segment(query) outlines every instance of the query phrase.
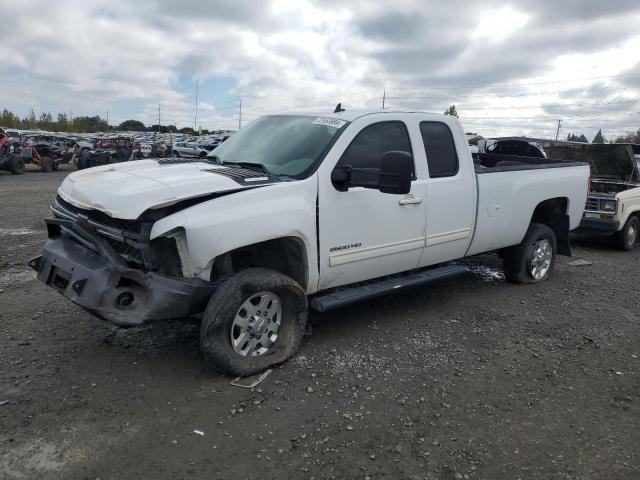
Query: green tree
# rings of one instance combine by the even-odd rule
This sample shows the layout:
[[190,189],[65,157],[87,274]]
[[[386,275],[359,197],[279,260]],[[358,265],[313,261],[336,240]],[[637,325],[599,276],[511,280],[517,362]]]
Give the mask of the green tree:
[[445,110],[444,114],[447,115],[451,115],[457,117],[458,117],[458,115],[457,110],[455,105],[450,105],[447,110]]
[[579,135],[575,135],[571,133],[567,135],[567,141],[576,142],[588,143],[588,140],[584,134]]
[[35,112],[33,108],[32,109],[31,107],[30,112],[26,118],[22,121],[22,128],[28,129],[32,129],[36,127],[37,123]]
[[58,113],[57,115],[56,130],[65,132],[69,131],[69,124],[67,116],[65,113]]
[[20,118],[16,115],[9,111],[5,108],[0,115],[0,126],[8,128],[20,128],[21,124]]
[[141,121],[130,119],[125,121],[118,125],[117,130],[124,131],[133,131],[140,132],[147,131],[145,126]]
[[592,143],[597,144],[601,144],[606,143],[606,140],[602,133],[601,128],[596,134],[594,137],[594,140],[593,138]]

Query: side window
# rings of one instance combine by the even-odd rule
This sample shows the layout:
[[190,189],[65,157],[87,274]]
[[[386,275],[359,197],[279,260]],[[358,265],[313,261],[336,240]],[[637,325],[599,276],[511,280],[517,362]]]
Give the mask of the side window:
[[389,151],[403,151],[412,153],[408,132],[404,123],[400,121],[387,121],[370,125],[361,130],[347,148],[338,162],[337,166],[350,165],[357,168],[362,168],[379,169],[382,161],[383,155]]
[[425,148],[430,178],[438,178],[454,176],[458,173],[459,164],[453,136],[451,131],[446,124],[439,122],[421,122],[420,129]]

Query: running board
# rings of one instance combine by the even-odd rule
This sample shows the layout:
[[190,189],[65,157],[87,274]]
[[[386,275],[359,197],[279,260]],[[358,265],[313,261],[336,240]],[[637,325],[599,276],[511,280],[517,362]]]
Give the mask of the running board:
[[350,288],[326,294],[322,294],[313,298],[310,302],[310,306],[315,310],[322,312],[331,310],[365,300],[380,296],[391,292],[424,284],[437,280],[468,272],[466,267],[458,265],[447,265],[441,267],[425,270],[399,277],[390,278],[386,278],[376,282]]

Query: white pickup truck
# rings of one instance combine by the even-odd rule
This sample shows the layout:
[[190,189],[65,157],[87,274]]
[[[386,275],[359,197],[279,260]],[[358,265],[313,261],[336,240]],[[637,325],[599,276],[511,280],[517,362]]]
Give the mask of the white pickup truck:
[[537,283],[550,277],[557,254],[570,255],[569,232],[580,224],[588,191],[589,167],[583,163],[524,157],[512,158],[485,154],[474,164],[462,127],[455,117],[417,112],[379,111],[345,111],[338,107],[335,112],[268,115],[256,120],[199,161],[159,159],[109,165],[72,173],[65,179],[52,206],[53,218],[47,220],[48,238],[42,255],[30,261],[40,280],[100,318],[122,326],[202,314],[201,349],[208,363],[223,373],[246,376],[291,357],[301,344],[309,307],[323,311],[461,272],[463,267],[446,262],[494,250],[503,255],[506,280],[517,283]]

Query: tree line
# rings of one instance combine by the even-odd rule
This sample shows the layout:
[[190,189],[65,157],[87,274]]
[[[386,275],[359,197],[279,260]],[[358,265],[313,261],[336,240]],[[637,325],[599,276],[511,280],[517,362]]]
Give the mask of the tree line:
[[[21,117],[4,108],[0,115],[0,126],[22,130],[40,129],[48,131],[78,133],[91,133],[113,131],[143,131],[166,133],[172,132],[194,134],[194,130],[189,127],[179,129],[174,125],[153,125],[146,127],[143,122],[133,119],[127,120],[117,125],[109,125],[106,120],[98,116],[85,116],[71,117],[64,113],[58,113],[55,117],[49,112],[42,112],[38,117],[32,108],[26,117]],[[201,134],[210,134],[210,130],[202,129]]]

